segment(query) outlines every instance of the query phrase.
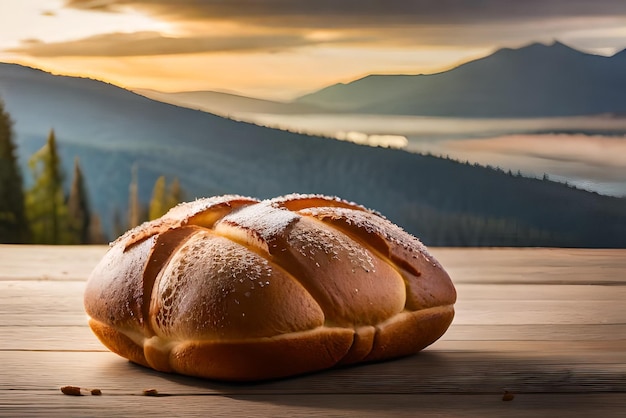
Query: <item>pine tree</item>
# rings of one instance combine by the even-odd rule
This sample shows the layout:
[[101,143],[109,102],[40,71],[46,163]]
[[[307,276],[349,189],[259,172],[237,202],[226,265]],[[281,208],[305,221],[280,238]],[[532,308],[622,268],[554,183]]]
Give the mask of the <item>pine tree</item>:
[[0,243],[24,243],[29,241],[29,231],[25,208],[25,201],[22,178],[17,162],[16,153],[16,149],[13,139],[12,122],[8,113],[5,112],[3,102],[0,100]]
[[113,223],[113,235],[114,237],[118,237],[122,235],[127,229],[127,227],[124,222],[123,222],[121,213],[119,207],[115,206],[113,213],[112,225]]
[[33,174],[34,184],[27,193],[26,200],[26,208],[32,231],[34,243],[43,244],[63,244],[71,242],[68,232],[68,215],[63,188],[63,175],[60,157],[57,150],[56,139],[53,129],[51,129],[46,145],[34,154],[29,161],[29,165]]
[[155,182],[149,207],[149,220],[153,220],[158,218],[165,214],[168,208],[166,206],[166,182],[164,176],[160,176]]
[[89,228],[89,237],[88,242],[91,244],[103,244],[108,241],[102,225],[102,223],[98,214],[93,214],[90,219]]
[[142,223],[142,209],[138,193],[138,169],[136,163],[132,168],[132,176],[131,183],[129,187],[129,203],[128,226],[129,229],[137,226]]
[[166,180],[164,176],[160,176],[155,182],[149,209],[149,219],[151,220],[156,219],[164,215],[167,211],[181,202],[183,193],[179,182],[177,178],[173,180],[169,187],[166,187]]
[[166,205],[168,209],[172,208],[182,202],[184,198],[184,192],[177,177],[175,178],[170,185],[169,190],[167,194],[166,201]]
[[87,193],[83,174],[79,163],[79,159],[75,157],[73,179],[67,204],[71,228],[71,232],[74,238],[74,243],[83,244],[89,243],[90,235],[90,224],[91,216]]

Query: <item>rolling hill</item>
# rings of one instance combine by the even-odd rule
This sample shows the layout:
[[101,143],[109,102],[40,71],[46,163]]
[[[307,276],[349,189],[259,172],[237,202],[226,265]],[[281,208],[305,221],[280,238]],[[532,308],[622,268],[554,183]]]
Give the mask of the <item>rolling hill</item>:
[[248,97],[230,93],[211,91],[162,92],[148,89],[136,89],[134,92],[152,99],[176,105],[200,110],[225,116],[243,113],[297,114],[324,113],[326,110],[310,104],[301,104],[268,100]]
[[610,113],[626,114],[626,49],[610,57],[586,54],[558,42],[551,45],[536,43],[517,49],[503,48],[486,57],[466,63],[448,71],[427,75],[370,75],[346,84],[336,84],[296,99],[295,104],[308,104],[346,112],[380,114],[473,117],[536,117],[584,115]]
[[513,245],[626,247],[626,199],[609,197],[574,189],[561,184],[516,176],[496,170],[398,150],[369,147],[323,138],[270,129],[152,100],[110,84],[88,79],[60,76],[13,64],[0,64],[0,96],[13,119],[21,166],[27,174],[27,158],[44,143],[51,128],[55,130],[60,152],[68,174],[75,156],[80,157],[93,209],[98,212],[109,229],[115,212],[125,213],[132,165],[138,167],[140,198],[148,202],[155,179],[160,175],[179,178],[188,198],[229,193],[234,193],[264,198],[293,192],[337,195],[377,210],[430,245]]

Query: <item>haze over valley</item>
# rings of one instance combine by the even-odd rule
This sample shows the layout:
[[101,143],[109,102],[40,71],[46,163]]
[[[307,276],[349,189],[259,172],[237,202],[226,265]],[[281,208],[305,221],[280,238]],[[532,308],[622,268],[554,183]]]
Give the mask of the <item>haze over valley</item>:
[[[435,75],[389,75],[364,77],[351,83],[330,86],[288,102],[279,102],[215,92],[190,92],[170,93],[142,90],[137,92],[151,98],[266,126],[341,139],[368,145],[401,148],[411,152],[426,153],[497,167],[531,176],[544,176],[604,194],[626,197],[626,152],[626,96],[616,92],[626,91],[626,53],[622,51],[608,57],[584,53],[557,42],[548,45],[533,43],[518,49],[505,48],[485,57]],[[449,89],[449,86],[481,85],[485,80],[499,83],[498,88]],[[404,104],[395,98],[395,108],[376,105],[362,106],[369,101],[392,103],[394,95],[404,98]],[[424,115],[414,115],[415,106],[420,106]],[[573,74],[563,69],[573,67],[577,69]],[[474,103],[460,109],[458,103]],[[485,91],[495,91],[493,95],[486,95]]]

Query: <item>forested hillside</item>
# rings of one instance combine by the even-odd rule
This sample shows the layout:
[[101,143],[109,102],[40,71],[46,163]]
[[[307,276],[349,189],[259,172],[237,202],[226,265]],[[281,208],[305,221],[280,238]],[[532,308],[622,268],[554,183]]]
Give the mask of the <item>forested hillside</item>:
[[523,245],[613,247],[626,247],[626,200],[598,195],[548,181],[529,179],[501,171],[403,151],[371,147],[270,129],[153,101],[106,83],[91,80],[56,76],[40,71],[15,65],[0,64],[0,95],[13,120],[21,168],[27,173],[26,160],[45,143],[49,130],[54,129],[65,171],[70,173],[74,157],[79,156],[92,209],[98,213],[110,235],[115,213],[126,216],[132,168],[136,167],[140,200],[148,203],[157,177],[178,178],[187,198],[234,193],[263,198],[294,192],[331,194],[355,201],[378,211],[431,245]]

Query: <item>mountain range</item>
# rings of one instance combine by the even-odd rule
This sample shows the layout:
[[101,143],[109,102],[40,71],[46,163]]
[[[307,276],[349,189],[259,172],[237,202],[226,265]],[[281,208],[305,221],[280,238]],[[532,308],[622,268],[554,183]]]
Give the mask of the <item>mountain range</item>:
[[287,102],[272,101],[213,91],[193,91],[169,93],[150,90],[135,90],[146,97],[178,105],[225,115],[239,115],[249,113],[289,114],[340,113],[496,118],[507,117],[545,117],[608,114],[626,115],[626,53],[626,49],[609,57],[584,53],[557,42],[550,45],[535,43],[517,49],[503,48],[488,56],[462,64],[450,70],[434,74],[403,75],[371,75],[346,83],[338,83]]
[[70,173],[74,157],[80,158],[92,207],[102,218],[111,235],[114,213],[125,213],[132,167],[138,169],[140,198],[148,203],[155,179],[161,175],[180,180],[188,198],[233,193],[263,198],[290,193],[319,193],[339,196],[359,203],[378,211],[430,245],[526,245],[604,247],[626,247],[626,199],[598,195],[549,181],[525,178],[498,170],[399,150],[370,147],[324,138],[271,129],[153,100],[113,85],[90,79],[53,75],[40,70],[13,64],[0,64],[0,96],[13,120],[21,167],[29,183],[27,164],[28,157],[44,144],[50,130],[54,129],[66,173]]
[[294,103],[313,105],[344,112],[407,115],[474,117],[539,117],[585,115],[611,113],[626,113],[626,49],[609,57],[585,53],[571,48],[559,42],[548,45],[536,43],[517,49],[503,48],[486,57],[469,62],[447,71],[428,75],[370,75],[346,84],[336,84],[296,99]]

